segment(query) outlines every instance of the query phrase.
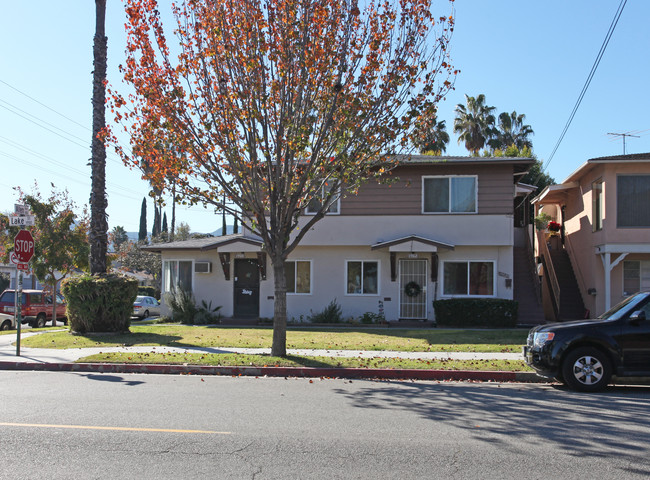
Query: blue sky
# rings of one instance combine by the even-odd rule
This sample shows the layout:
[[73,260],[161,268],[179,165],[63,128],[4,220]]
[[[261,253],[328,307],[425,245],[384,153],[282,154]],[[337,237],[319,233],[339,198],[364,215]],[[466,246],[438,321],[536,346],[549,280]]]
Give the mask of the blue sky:
[[[0,212],[12,212],[16,196],[11,187],[19,185],[28,192],[36,180],[41,192],[47,193],[51,182],[59,189],[67,188],[78,206],[87,203],[90,187],[91,94],[92,50],[95,6],[93,0],[35,0],[31,2],[4,2],[0,44],[0,167]],[[541,2],[514,0],[459,0],[455,1],[456,27],[451,47],[454,66],[461,70],[453,90],[439,106],[439,118],[446,120],[451,139],[447,155],[468,155],[452,133],[455,104],[464,102],[464,95],[486,94],[487,103],[496,107],[498,112],[515,110],[526,115],[526,121],[534,128],[534,151],[541,160],[548,160],[591,69],[620,1],[616,0],[548,0]],[[559,183],[589,158],[623,153],[622,140],[606,133],[639,132],[640,138],[627,138],[626,153],[650,152],[650,121],[647,117],[650,33],[646,25],[650,15],[650,1],[629,0],[587,93],[561,145],[546,171]],[[125,167],[110,151],[107,167],[109,228],[120,225],[128,231],[138,231],[141,200],[148,192],[147,183],[141,180],[139,172]],[[123,61],[125,40],[123,6],[119,0],[108,0],[107,25],[110,83],[119,85],[118,65]],[[186,221],[193,231],[209,232],[221,227],[220,215],[200,207],[177,209],[177,222]],[[440,15],[448,12],[449,6],[444,2],[438,2]],[[152,207],[149,201],[148,228],[153,221]]]

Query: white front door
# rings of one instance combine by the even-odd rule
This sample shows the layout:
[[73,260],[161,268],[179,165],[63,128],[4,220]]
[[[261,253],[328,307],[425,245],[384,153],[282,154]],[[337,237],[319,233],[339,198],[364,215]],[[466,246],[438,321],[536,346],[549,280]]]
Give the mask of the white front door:
[[422,259],[400,259],[399,263],[400,297],[400,319],[427,319],[427,261]]

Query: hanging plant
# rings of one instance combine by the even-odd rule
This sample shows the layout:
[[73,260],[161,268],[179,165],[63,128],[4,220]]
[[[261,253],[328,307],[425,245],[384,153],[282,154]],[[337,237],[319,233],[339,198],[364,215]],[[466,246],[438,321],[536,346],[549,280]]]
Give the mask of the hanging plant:
[[422,290],[421,286],[417,283],[414,281],[410,281],[412,282],[407,283],[405,287],[404,288],[405,294],[410,297],[414,297],[420,294]]

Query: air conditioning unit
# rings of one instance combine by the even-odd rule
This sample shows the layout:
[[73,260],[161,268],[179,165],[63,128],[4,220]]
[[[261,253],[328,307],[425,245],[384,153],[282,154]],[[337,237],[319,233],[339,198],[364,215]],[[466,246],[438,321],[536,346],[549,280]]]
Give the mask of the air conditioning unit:
[[211,262],[195,262],[194,265],[194,269],[195,273],[211,273]]

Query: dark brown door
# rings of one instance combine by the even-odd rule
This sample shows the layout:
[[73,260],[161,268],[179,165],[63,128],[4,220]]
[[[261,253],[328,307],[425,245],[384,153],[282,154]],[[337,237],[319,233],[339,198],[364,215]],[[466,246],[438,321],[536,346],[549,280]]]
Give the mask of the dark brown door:
[[255,259],[235,259],[234,270],[234,317],[259,317],[259,289],[260,283],[258,261]]

